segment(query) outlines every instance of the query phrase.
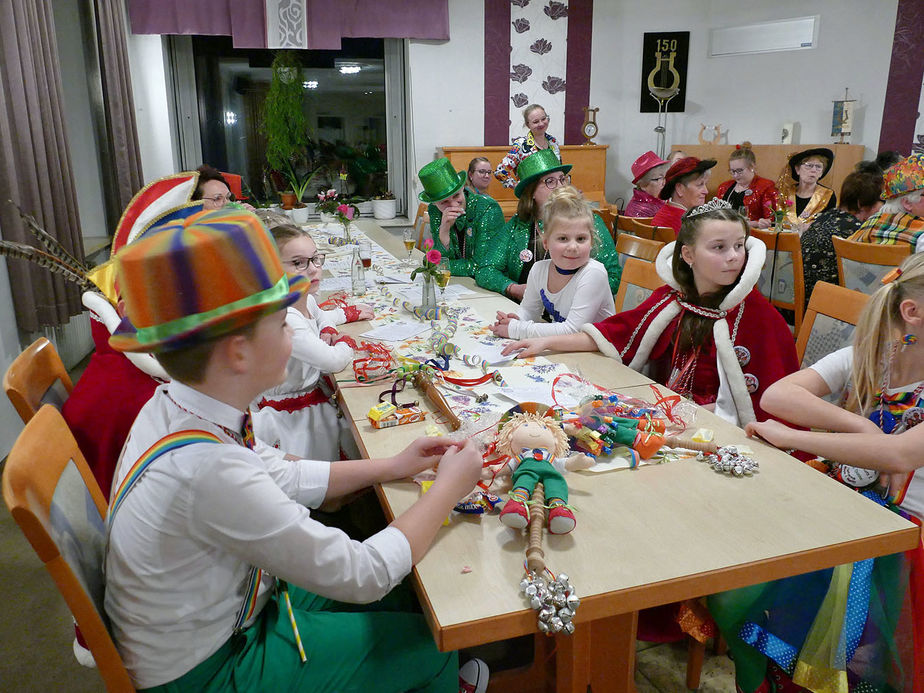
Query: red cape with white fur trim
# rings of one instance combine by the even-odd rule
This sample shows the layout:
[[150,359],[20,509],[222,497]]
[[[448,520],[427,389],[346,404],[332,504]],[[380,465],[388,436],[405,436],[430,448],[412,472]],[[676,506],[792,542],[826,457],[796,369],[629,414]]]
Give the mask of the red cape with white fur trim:
[[[758,239],[748,238],[748,259],[738,283],[719,306],[727,315],[715,321],[712,338],[705,343],[698,360],[692,387],[695,401],[702,404],[716,402],[716,414],[738,425],[769,417],[759,406],[760,396],[770,384],[798,369],[794,340],[785,320],[754,287],[765,257],[765,247]],[[669,285],[658,289],[637,308],[618,314],[598,323],[585,325],[582,329],[592,337],[601,352],[639,370],[646,369],[650,376],[664,383],[670,374],[674,338],[681,314],[680,306],[675,299],[677,286],[669,268],[674,244],[669,244],[660,253],[656,262],[659,274]]]

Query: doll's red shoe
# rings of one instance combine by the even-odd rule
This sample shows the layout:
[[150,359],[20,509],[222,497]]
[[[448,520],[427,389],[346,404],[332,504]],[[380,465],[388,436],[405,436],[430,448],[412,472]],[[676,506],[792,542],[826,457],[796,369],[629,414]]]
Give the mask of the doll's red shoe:
[[548,526],[550,534],[566,534],[572,531],[576,525],[576,520],[572,511],[563,505],[559,505],[550,509],[548,516]]
[[527,526],[529,517],[527,508],[525,504],[515,499],[509,499],[505,504],[500,515],[500,521],[507,526],[516,529],[523,529]]

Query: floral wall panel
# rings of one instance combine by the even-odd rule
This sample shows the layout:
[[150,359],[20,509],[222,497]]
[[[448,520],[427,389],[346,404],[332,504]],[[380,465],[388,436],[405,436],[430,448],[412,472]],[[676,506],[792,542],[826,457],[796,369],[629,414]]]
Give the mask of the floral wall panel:
[[523,126],[522,109],[532,102],[543,106],[550,118],[549,133],[562,142],[564,134],[567,60],[568,56],[568,3],[554,0],[510,0],[510,61],[509,110],[510,118],[509,139],[524,135],[527,131]]

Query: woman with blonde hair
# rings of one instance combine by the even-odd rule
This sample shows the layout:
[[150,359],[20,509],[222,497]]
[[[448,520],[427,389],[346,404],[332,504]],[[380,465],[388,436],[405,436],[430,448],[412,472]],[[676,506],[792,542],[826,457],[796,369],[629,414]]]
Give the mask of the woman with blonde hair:
[[770,227],[778,204],[778,195],[775,184],[770,180],[756,175],[756,158],[751,148],[751,143],[746,141],[736,147],[729,157],[729,169],[732,179],[721,183],[715,196],[730,203],[735,210],[746,208],[749,225],[753,228],[765,229]]
[[523,111],[524,127],[528,129],[528,134],[514,139],[510,150],[494,172],[495,177],[507,188],[515,188],[519,181],[517,169],[521,161],[537,151],[550,150],[554,153],[556,159],[561,163],[561,154],[556,138],[548,134],[547,130],[550,120],[544,108],[537,104],[530,104]]
[[[812,463],[852,487],[871,490],[877,481],[879,489],[863,493],[921,524],[924,518],[924,426],[917,426],[924,418],[924,266],[924,255],[912,255],[887,278],[892,280],[872,294],[859,319],[852,346],[834,352],[808,367],[771,384],[760,400],[765,411],[809,430],[798,430],[772,420],[747,424],[747,431],[783,449],[799,449],[820,457]],[[823,626],[834,640],[849,641],[851,631],[862,638],[832,672],[851,684],[850,690],[909,690],[924,683],[924,633],[895,633],[905,592],[896,576],[900,574],[899,556],[853,564],[712,596],[708,606],[735,654],[739,691],[759,691],[767,671],[778,681],[790,675],[795,683],[815,691],[819,640],[808,636]],[[911,603],[916,606],[907,621],[922,624],[924,603],[924,551],[911,552]],[[899,637],[913,641],[913,664],[894,667],[892,646]],[[860,619],[845,619],[845,609],[833,614],[828,605],[846,596],[848,585],[852,602],[863,606]],[[785,657],[781,648],[764,651],[763,642],[785,642]],[[774,625],[786,622],[785,637]],[[844,407],[823,398],[835,395]]]

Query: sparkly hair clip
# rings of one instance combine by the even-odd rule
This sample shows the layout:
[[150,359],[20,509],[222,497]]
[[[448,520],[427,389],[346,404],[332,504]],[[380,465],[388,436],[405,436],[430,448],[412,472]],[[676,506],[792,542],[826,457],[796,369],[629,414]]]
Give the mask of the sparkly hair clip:
[[902,271],[900,267],[896,267],[882,277],[881,282],[883,285],[891,283],[899,279],[902,275]]
[[731,204],[726,201],[719,198],[716,198],[705,204],[692,209],[686,213],[686,217],[693,217],[701,214],[718,210],[732,210],[733,208]]

